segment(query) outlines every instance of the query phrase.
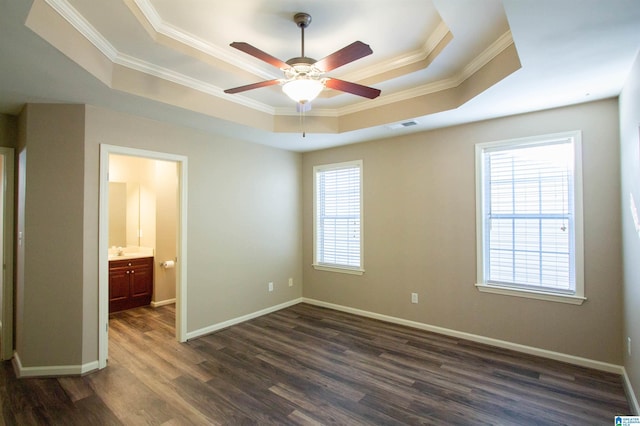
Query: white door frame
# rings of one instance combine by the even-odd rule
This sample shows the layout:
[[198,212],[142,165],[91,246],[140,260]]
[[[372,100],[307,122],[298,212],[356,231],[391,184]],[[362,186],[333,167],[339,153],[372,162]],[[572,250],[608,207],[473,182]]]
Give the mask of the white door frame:
[[101,144],[100,149],[99,242],[99,284],[99,305],[98,309],[99,321],[99,337],[98,341],[99,351],[99,369],[106,367],[108,354],[108,249],[108,206],[108,187],[109,155],[114,154],[168,161],[178,162],[179,183],[178,181],[179,196],[177,241],[176,288],[176,339],[181,342],[186,341],[187,329],[186,313],[187,293],[187,157],[179,155],[144,150],[111,145]]
[[12,359],[13,353],[13,272],[14,242],[13,238],[14,232],[14,158],[15,152],[13,148],[0,147],[0,154],[3,158],[2,182],[3,186],[1,194],[3,198],[3,216],[2,231],[3,257],[0,261],[3,275],[2,316],[0,319],[2,326],[0,339],[2,343],[2,353],[0,353],[0,360]]

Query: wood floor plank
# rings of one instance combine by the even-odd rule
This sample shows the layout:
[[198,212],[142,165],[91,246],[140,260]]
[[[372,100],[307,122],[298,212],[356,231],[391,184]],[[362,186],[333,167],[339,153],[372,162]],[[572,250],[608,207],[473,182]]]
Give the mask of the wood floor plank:
[[71,401],[75,402],[88,397],[95,395],[91,387],[83,377],[61,377],[58,381],[71,400]]
[[108,368],[86,376],[54,379],[16,379],[9,361],[0,364],[0,425],[37,425],[46,424],[85,425],[155,424],[176,425],[198,424],[361,425],[377,424],[394,425],[415,424],[438,425],[587,425],[612,424],[614,415],[630,413],[620,376],[451,337],[305,304],[299,304],[182,344],[175,341],[175,306],[169,305],[154,309],[147,306],[110,315],[110,340]]
[[344,381],[336,380],[331,377],[309,368],[290,358],[283,358],[268,354],[261,354],[256,357],[270,364],[291,376],[297,377],[301,380],[311,382],[323,387],[335,393],[343,396],[352,401],[357,402],[365,396],[365,393],[347,385]]
[[[202,364],[209,365],[219,373],[219,382],[221,387],[234,387],[240,389],[249,396],[269,407],[268,411],[274,418],[285,419],[294,411],[295,407],[285,400],[270,392],[268,388],[274,384],[278,379],[271,378],[269,373],[265,373],[265,367],[260,363],[252,363],[256,367],[248,370],[243,361],[238,361],[233,357],[221,351],[218,359],[224,359],[221,363],[208,361]],[[243,364],[240,368],[237,366]]]

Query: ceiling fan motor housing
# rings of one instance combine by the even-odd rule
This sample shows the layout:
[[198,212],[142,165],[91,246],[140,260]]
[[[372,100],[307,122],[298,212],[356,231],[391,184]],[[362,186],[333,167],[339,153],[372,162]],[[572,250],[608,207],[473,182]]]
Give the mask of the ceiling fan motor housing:
[[294,21],[298,27],[303,28],[307,28],[311,22],[312,20],[311,16],[309,14],[300,12],[294,15]]
[[294,78],[318,78],[324,73],[314,65],[317,61],[313,59],[305,57],[298,57],[296,58],[291,58],[286,62],[291,68],[283,70],[287,79]]

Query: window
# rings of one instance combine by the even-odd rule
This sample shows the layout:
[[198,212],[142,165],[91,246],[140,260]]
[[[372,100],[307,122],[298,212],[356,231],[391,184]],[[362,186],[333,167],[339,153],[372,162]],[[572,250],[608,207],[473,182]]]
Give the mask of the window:
[[584,302],[582,230],[581,153],[580,132],[571,132],[516,140],[476,144],[478,269],[477,288],[481,291],[578,304]]
[[357,274],[363,274],[362,258],[362,160],[342,163],[319,166],[314,167],[314,265],[316,269]]

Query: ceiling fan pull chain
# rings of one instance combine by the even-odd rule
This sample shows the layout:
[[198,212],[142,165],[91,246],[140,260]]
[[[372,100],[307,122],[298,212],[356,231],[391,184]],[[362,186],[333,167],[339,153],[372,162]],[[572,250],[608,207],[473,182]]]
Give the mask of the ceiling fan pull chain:
[[302,134],[302,137],[304,138],[306,137],[305,126],[304,128],[305,120],[305,109],[303,104],[299,104],[299,116],[300,126]]

